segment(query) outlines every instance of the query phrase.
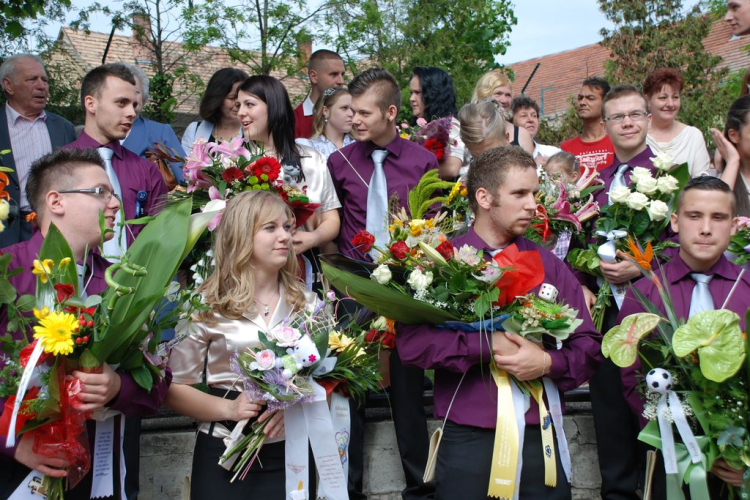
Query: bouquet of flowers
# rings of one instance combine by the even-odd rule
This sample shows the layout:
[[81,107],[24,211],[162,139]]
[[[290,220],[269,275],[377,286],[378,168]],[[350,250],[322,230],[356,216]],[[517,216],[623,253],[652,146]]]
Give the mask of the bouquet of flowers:
[[[634,167],[629,186],[614,187],[609,194],[610,204],[600,208],[600,214],[595,224],[597,244],[590,244],[586,249],[572,249],[568,255],[568,262],[575,268],[603,279],[600,266],[600,261],[615,262],[617,252],[628,249],[627,241],[628,236],[635,241],[652,244],[652,256],[658,259],[662,258],[664,250],[677,244],[661,237],[669,222],[669,215],[676,210],[677,194],[689,180],[689,172],[687,163],[674,167],[670,158],[661,155],[651,159],[658,172],[655,176],[646,168]],[[613,295],[619,306],[624,296],[624,287],[602,283],[592,313],[596,327],[601,330],[605,310]]]
[[[676,315],[669,289],[651,269],[650,262],[642,252],[631,256],[646,277],[655,285],[664,306],[663,313],[634,286],[633,291],[647,312],[629,315],[618,325],[605,334],[602,344],[602,353],[622,368],[631,367],[639,357],[645,376],[638,389],[646,401],[643,415],[649,422],[641,432],[639,439],[663,450],[668,481],[668,499],[682,498],[682,483],[689,484],[692,498],[709,498],[706,475],[719,457],[736,469],[746,469],[750,464],[750,437],[747,432],[750,374],[750,344],[741,329],[739,315],[724,308],[696,313],[686,321]],[[750,493],[750,475],[746,474],[740,498]],[[676,434],[672,428],[672,422],[678,430]],[[750,310],[745,320],[750,322]]]
[[729,244],[728,251],[734,255],[733,262],[738,265],[743,265],[750,261],[750,218],[746,217],[738,217],[738,225],[736,235],[732,236]]
[[446,149],[456,144],[451,144],[450,134],[453,118],[449,116],[428,122],[423,118],[417,118],[417,126],[411,127],[404,122],[401,126],[401,137],[421,145],[434,154],[439,162],[446,158]]
[[[378,345],[368,333],[370,320],[360,323],[361,318],[350,318],[337,325],[335,313],[336,300],[333,291],[328,291],[325,299],[313,309],[301,312],[267,335],[260,333],[261,348],[233,354],[232,368],[243,380],[245,389],[253,399],[266,401],[268,410],[285,410],[285,425],[287,436],[299,433],[302,426],[295,424],[294,413],[300,406],[322,401],[327,406],[326,397],[332,397],[331,406],[341,405],[337,398],[352,396],[361,399],[369,391],[377,390],[380,380],[378,372]],[[221,459],[221,463],[237,471],[232,481],[238,477],[243,479],[254,462],[265,440],[264,429],[268,420],[262,423],[254,422],[246,436],[239,434],[248,422],[239,422],[233,433],[233,442]],[[330,427],[331,416],[326,413],[328,425],[309,430],[331,438],[329,444],[339,440]],[[348,435],[346,431],[347,442],[339,446],[340,458],[345,458]],[[307,439],[305,434],[303,453],[307,454]],[[313,453],[319,458],[313,442]]]
[[595,168],[590,167],[585,169],[584,174],[573,184],[566,184],[558,178],[551,178],[544,172],[540,179],[540,189],[536,196],[538,205],[531,224],[525,234],[528,239],[540,244],[553,247],[557,245],[560,237],[563,233],[567,232],[567,243],[564,249],[563,255],[567,253],[570,236],[575,235],[583,242],[584,235],[582,224],[599,214],[599,204],[594,201],[592,193],[603,187],[603,183],[598,177],[598,173]]
[[[148,224],[118,264],[111,265],[104,274],[108,288],[101,294],[82,297],[72,252],[66,240],[54,225],[50,226],[32,270],[9,270],[10,254],[0,256],[0,298],[8,310],[8,332],[1,341],[6,356],[0,395],[7,398],[0,423],[0,435],[6,436],[6,445],[13,446],[18,435],[26,433],[33,437],[35,453],[50,456],[63,452],[70,463],[67,480],[69,487],[74,487],[90,469],[91,459],[87,442],[85,420],[92,416],[77,411],[80,381],[66,378],[72,371],[101,372],[103,363],[117,364],[120,370],[129,372],[137,384],[148,392],[164,375],[166,355],[158,347],[162,329],[173,327],[178,320],[189,318],[193,311],[202,307],[199,298],[183,292],[184,307],[171,314],[155,314],[154,309],[167,292],[178,266],[215,214],[204,213],[191,217],[189,203],[182,203],[166,209]],[[21,272],[30,272],[37,276],[36,296],[24,295],[19,298],[8,277]],[[65,486],[63,479],[44,478],[48,499],[63,499]],[[27,338],[33,326],[34,340]],[[10,332],[20,332],[15,341]],[[104,222],[100,214],[103,235]]]

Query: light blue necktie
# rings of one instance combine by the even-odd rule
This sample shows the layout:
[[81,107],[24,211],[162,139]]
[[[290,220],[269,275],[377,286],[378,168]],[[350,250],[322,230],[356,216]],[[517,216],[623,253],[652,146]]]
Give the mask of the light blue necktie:
[[[627,187],[624,176],[625,172],[629,167],[627,164],[623,164],[618,167],[612,182],[610,186],[610,189],[608,193],[608,197],[612,190],[618,187]],[[611,199],[609,199],[609,203],[612,204]]]
[[709,288],[709,284],[713,276],[697,273],[691,273],[691,277],[696,283],[693,289],[689,312],[689,317],[691,317],[695,314],[701,312],[715,309],[714,303]]
[[386,150],[374,150],[371,154],[374,166],[374,171],[370,180],[367,202],[367,207],[366,228],[375,238],[375,245],[382,248],[388,243],[389,237],[387,228],[388,222],[388,190],[383,166],[383,162],[388,153]]
[[103,244],[103,251],[106,256],[112,256],[108,259],[112,262],[119,262],[119,257],[126,251],[127,247],[126,231],[123,225],[123,214],[124,208],[122,202],[122,190],[116,173],[113,167],[112,160],[114,151],[106,147],[99,147],[97,150],[103,161],[105,168],[107,174],[113,187],[114,193],[120,201],[120,208],[115,216],[115,226],[114,228],[115,234],[113,238]]

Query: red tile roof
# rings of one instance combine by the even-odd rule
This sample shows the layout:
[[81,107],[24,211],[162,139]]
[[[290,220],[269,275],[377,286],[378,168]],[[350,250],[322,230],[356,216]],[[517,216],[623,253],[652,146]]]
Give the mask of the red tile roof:
[[[515,73],[514,91],[518,96],[538,62],[540,66],[524,93],[538,102],[544,116],[550,116],[564,112],[568,107],[568,97],[577,93],[583,80],[590,76],[604,76],[604,62],[609,59],[609,52],[598,43],[509,65]],[[727,66],[733,71],[750,67],[750,55],[742,49],[750,43],[750,39],[746,37],[732,37],[730,27],[724,21],[717,21],[713,25],[708,37],[704,41],[704,45],[709,52],[723,58],[722,67]]]

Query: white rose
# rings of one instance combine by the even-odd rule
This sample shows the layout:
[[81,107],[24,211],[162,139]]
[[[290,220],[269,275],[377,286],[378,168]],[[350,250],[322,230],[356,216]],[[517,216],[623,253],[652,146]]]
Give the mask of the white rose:
[[649,198],[645,195],[638,192],[634,192],[629,195],[626,202],[629,207],[634,210],[643,210],[649,203]]
[[672,157],[668,154],[664,152],[658,152],[656,157],[650,158],[654,167],[662,171],[666,171],[670,169],[674,165],[674,161]]
[[647,195],[653,195],[657,190],[657,180],[652,177],[642,177],[636,185],[636,190]]
[[647,169],[642,167],[635,167],[632,172],[630,179],[631,183],[638,183],[642,180],[646,178],[651,178],[652,176],[651,172]]
[[652,221],[659,221],[663,220],[667,217],[669,213],[669,209],[668,205],[664,202],[659,200],[653,200],[650,204],[647,210],[649,216]]
[[657,179],[657,187],[660,192],[665,194],[669,194],[677,190],[679,186],[676,178],[670,175],[666,175]]
[[416,268],[410,275],[407,281],[411,288],[417,291],[424,290],[432,283],[433,279],[433,274],[429,271],[423,272]]
[[392,274],[389,268],[386,264],[381,264],[373,271],[370,277],[371,279],[376,281],[380,284],[384,285],[388,283],[392,278]]
[[372,322],[371,327],[372,328],[379,331],[383,331],[387,330],[388,326],[387,323],[387,319],[383,316],[379,316],[376,320]]
[[616,187],[610,190],[609,196],[612,203],[626,203],[628,198],[631,193],[630,188],[622,186],[620,187]]

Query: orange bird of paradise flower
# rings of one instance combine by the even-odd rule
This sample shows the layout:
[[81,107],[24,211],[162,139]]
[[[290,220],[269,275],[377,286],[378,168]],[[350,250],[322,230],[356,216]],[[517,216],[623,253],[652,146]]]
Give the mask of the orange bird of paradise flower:
[[627,245],[631,253],[627,255],[636,262],[636,264],[647,272],[652,270],[651,263],[653,256],[653,249],[650,241],[647,243],[645,251],[641,250],[631,237],[629,237]]

